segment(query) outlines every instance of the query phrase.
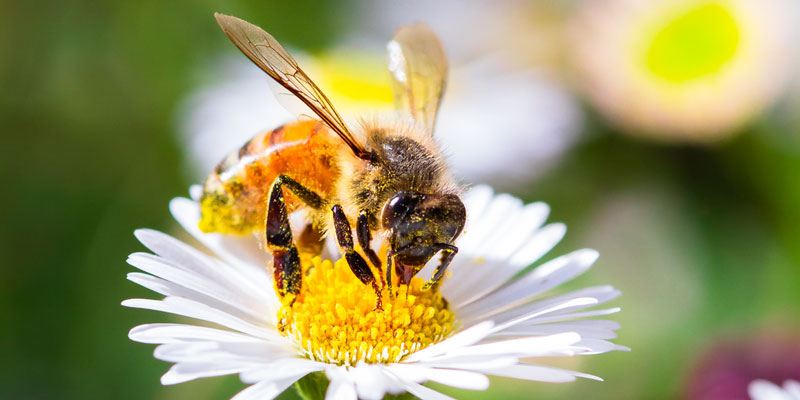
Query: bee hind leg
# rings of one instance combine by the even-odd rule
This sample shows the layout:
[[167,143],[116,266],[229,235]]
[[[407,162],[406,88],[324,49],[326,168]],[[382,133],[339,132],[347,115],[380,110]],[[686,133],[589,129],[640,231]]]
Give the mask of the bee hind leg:
[[302,286],[302,269],[298,249],[294,242],[285,202],[283,189],[284,185],[301,199],[305,203],[314,208],[321,208],[326,201],[313,191],[303,186],[293,179],[285,175],[279,175],[272,186],[268,200],[266,222],[266,233],[267,245],[273,256],[274,279],[278,293],[283,298],[289,295],[297,296]]
[[351,227],[340,205],[334,205],[332,208],[334,226],[338,244],[344,253],[346,261],[355,275],[362,283],[371,285],[376,294],[376,309],[383,309],[382,305],[381,290],[368,264],[359,253],[355,251],[354,247]]

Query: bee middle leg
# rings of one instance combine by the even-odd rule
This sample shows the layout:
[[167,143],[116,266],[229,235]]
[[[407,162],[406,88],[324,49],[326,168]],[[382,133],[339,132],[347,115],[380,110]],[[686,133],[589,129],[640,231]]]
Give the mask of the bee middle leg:
[[317,194],[286,175],[281,175],[276,178],[269,195],[266,222],[266,233],[267,245],[273,256],[274,280],[281,299],[287,295],[298,295],[302,286],[302,269],[298,249],[294,242],[288,217],[283,190],[284,185],[301,199],[305,203],[314,208],[321,208],[326,201]]
[[359,280],[364,284],[370,284],[375,292],[377,297],[375,309],[383,309],[382,305],[381,290],[368,264],[359,253],[355,251],[354,246],[351,227],[347,219],[341,206],[337,204],[332,207],[333,221],[338,244],[344,253],[345,258],[352,271]]

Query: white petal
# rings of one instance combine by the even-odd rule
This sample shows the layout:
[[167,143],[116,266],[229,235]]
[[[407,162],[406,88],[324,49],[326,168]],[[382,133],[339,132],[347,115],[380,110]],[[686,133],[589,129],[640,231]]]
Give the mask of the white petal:
[[325,399],[328,400],[357,400],[357,395],[355,385],[351,374],[346,367],[341,367],[329,364],[325,369],[325,373],[330,382],[326,392]]
[[542,265],[508,285],[503,287],[473,303],[458,309],[457,313],[467,318],[475,318],[489,312],[496,313],[510,308],[529,300],[543,292],[559,285],[586,271],[598,257],[598,253],[594,250],[588,249],[582,249],[557,258]]
[[385,367],[390,371],[397,376],[402,377],[403,380],[417,382],[432,381],[449,386],[465,389],[474,390],[486,390],[489,386],[489,379],[484,375],[480,373],[468,371],[452,369],[433,368],[412,364],[393,364]]
[[519,210],[522,206],[522,201],[508,194],[500,194],[492,198],[491,202],[476,220],[472,220],[470,225],[465,226],[465,230],[458,242],[459,247],[467,249],[476,248],[490,236],[500,224],[504,221],[506,217],[513,214]]
[[258,367],[241,373],[239,378],[246,383],[254,383],[266,380],[281,380],[287,377],[294,376],[302,372],[309,373],[323,370],[326,366],[326,364],[319,362],[301,358],[289,357],[277,359]]
[[527,357],[542,356],[552,354],[572,353],[580,349],[572,346],[580,341],[580,335],[571,332],[547,336],[518,339],[476,345],[458,348],[449,351],[444,357],[471,356],[482,356],[486,355],[495,356],[506,356]]
[[335,378],[330,380],[330,383],[326,392],[325,399],[328,400],[357,400],[358,398],[355,386],[353,382],[344,378]]
[[256,342],[261,340],[250,336],[234,332],[198,326],[179,324],[164,324],[150,324],[140,325],[131,329],[129,333],[129,338],[135,342],[157,344],[192,341],[208,341],[231,342]]
[[195,201],[199,201],[203,193],[203,186],[198,184],[194,184],[190,186],[189,190],[190,198]]
[[486,337],[491,331],[494,325],[491,321],[486,321],[457,333],[451,337],[410,355],[406,358],[405,362],[411,362],[423,360],[443,354],[455,349],[474,344]]
[[582,377],[595,380],[602,381],[602,379],[592,375],[561,369],[552,367],[529,364],[520,364],[512,366],[486,370],[482,371],[490,375],[500,376],[517,379],[548,382],[570,382],[575,380],[575,377]]
[[468,324],[478,320],[490,318],[497,322],[494,332],[523,323],[534,323],[537,319],[549,314],[560,314],[565,312],[597,305],[608,299],[616,296],[619,292],[609,286],[601,286],[582,289],[562,295],[541,300],[522,305],[500,313],[491,312],[476,318],[462,318],[462,323]]
[[195,301],[177,297],[168,297],[162,300],[140,299],[131,299],[123,301],[122,305],[128,307],[154,310],[206,321],[218,324],[258,338],[269,339],[274,338],[274,328],[266,326],[257,326],[230,315],[224,312]]
[[[231,296],[219,289],[208,288],[208,287],[200,289],[206,292],[211,292],[211,295],[207,295],[172,282],[150,275],[139,273],[130,273],[126,276],[129,280],[141,286],[166,296],[183,298],[198,302],[227,313],[250,323],[266,325],[273,325],[275,309],[269,305],[264,306],[260,313],[249,309],[244,305],[250,301],[242,300],[237,302],[236,299],[229,299]],[[227,301],[220,299],[228,298]]]
[[386,375],[405,391],[421,399],[432,400],[454,400],[454,399],[439,392],[433,390],[414,382],[406,380],[388,370],[388,367],[386,370]]
[[348,372],[352,380],[356,385],[359,399],[368,400],[379,400],[384,398],[386,393],[398,394],[406,391],[402,386],[398,385],[397,381],[386,369],[386,365],[382,364],[368,364],[363,362],[359,362],[356,367],[349,367]]
[[561,223],[552,223],[543,227],[532,236],[527,242],[525,246],[516,251],[508,262],[512,265],[524,267],[532,264],[552,249],[558,243],[559,243],[566,233],[566,225]]
[[[240,282],[236,279],[230,279],[240,276],[238,272],[226,264],[219,262],[200,253],[189,261],[178,261],[147,253],[134,253],[128,256],[127,263],[143,271],[205,294],[215,294],[219,292],[227,292],[231,289],[242,289],[238,286]],[[267,291],[261,288],[257,291]],[[174,243],[180,243],[176,239]]]
[[589,339],[588,338],[580,340],[576,345],[586,348],[588,351],[581,353],[584,354],[599,354],[608,352],[613,351],[631,351],[628,347],[615,344],[611,342],[605,340],[599,339]]
[[616,333],[612,330],[600,327],[592,327],[576,326],[569,324],[546,324],[548,325],[534,324],[536,325],[518,326],[500,331],[490,336],[494,338],[523,337],[536,336],[541,336],[565,332],[574,332],[579,334],[582,338],[589,339],[613,339],[617,337]]
[[518,324],[511,328],[507,328],[492,335],[493,337],[502,336],[533,336],[550,334],[569,331],[579,333],[583,339],[610,339],[616,337],[615,330],[620,329],[620,325],[616,321],[606,320],[591,320],[569,321],[542,323],[537,317],[528,321]]
[[226,362],[235,363],[253,363],[262,364],[285,358],[292,358],[297,356],[288,345],[264,342],[251,343],[235,342],[186,342],[184,343],[170,343],[157,346],[154,352],[154,357],[161,360],[171,362],[205,362],[212,361],[222,363]]
[[464,204],[467,211],[467,216],[469,222],[477,218],[483,214],[486,207],[492,199],[494,192],[490,186],[486,185],[476,185],[468,190],[462,197],[462,201]]
[[[240,267],[245,270],[258,271],[252,266],[264,266],[269,265],[271,258],[267,252],[259,248],[257,241],[251,237],[243,237],[213,233],[202,233],[197,226],[200,218],[200,211],[198,203],[185,198],[173,198],[169,205],[171,213],[183,228],[216,254],[232,265]],[[268,274],[254,274],[253,278],[261,280],[265,278],[270,279]]]
[[444,368],[481,371],[510,366],[518,364],[519,360],[517,357],[507,356],[493,357],[489,358],[470,356],[454,357],[438,360],[417,362],[415,365]]
[[596,299],[589,297],[580,297],[563,301],[561,299],[553,300],[548,300],[533,303],[528,306],[512,310],[514,314],[505,313],[496,318],[503,322],[494,327],[493,332],[497,332],[516,325],[533,319],[539,316],[564,310],[568,310],[592,306],[599,303]]
[[[484,254],[488,258],[499,258],[504,259],[515,252],[518,248],[524,244],[533,233],[537,231],[546,220],[549,213],[549,207],[544,203],[538,202],[525,205],[519,212],[512,217],[508,218],[496,227],[495,234],[474,250],[474,254]],[[529,261],[526,265],[530,265]]]
[[[458,259],[457,268],[452,272],[456,278],[446,280],[442,287],[442,292],[456,308],[461,308],[495,290],[510,279],[521,270],[530,265],[546,253],[560,241],[567,229],[564,224],[549,224],[529,237],[524,236],[520,237],[526,243],[509,261],[507,255],[504,257],[487,255],[487,256],[480,255],[475,259],[464,258]],[[519,248],[518,239],[506,238],[505,242]]]
[[167,260],[172,261],[177,265],[193,266],[202,264],[207,257],[196,249],[166,234],[150,229],[138,229],[134,231],[135,237],[144,245],[156,254]]
[[252,368],[253,364],[245,362],[222,362],[215,360],[211,361],[203,361],[197,362],[177,363],[170,368],[161,378],[162,385],[172,385],[182,383],[201,378],[221,376],[238,373],[246,369]]
[[420,399],[431,400],[456,400],[451,397],[443,394],[434,390],[421,385],[417,383],[411,382],[401,381],[401,385],[403,386],[406,391]]
[[[621,326],[618,322],[610,320],[598,320],[593,319],[589,320],[582,320],[558,322],[557,325],[564,327],[568,327],[572,329],[602,329],[614,331],[621,328]],[[538,326],[546,326],[555,325],[552,323],[543,323],[537,319],[529,322],[531,327]]]
[[[272,290],[272,280],[264,269],[253,267],[255,265],[239,266],[223,263],[202,253],[180,241],[160,232],[147,229],[139,229],[134,233],[142,243],[164,259],[166,263],[176,269],[180,269],[190,273],[205,276],[210,281],[218,281],[250,296],[262,303],[277,302],[275,295]],[[130,258],[140,258],[144,253],[133,253]]]
[[255,384],[245,389],[234,396],[231,400],[267,400],[275,398],[283,392],[296,381],[308,374],[308,372],[300,372],[292,376],[284,379],[273,381],[263,381]]
[[543,323],[557,321],[561,321],[598,316],[602,316],[616,313],[621,311],[621,307],[615,307],[613,308],[603,309],[572,313],[556,313],[555,315],[541,316],[536,318],[535,321],[530,322]]

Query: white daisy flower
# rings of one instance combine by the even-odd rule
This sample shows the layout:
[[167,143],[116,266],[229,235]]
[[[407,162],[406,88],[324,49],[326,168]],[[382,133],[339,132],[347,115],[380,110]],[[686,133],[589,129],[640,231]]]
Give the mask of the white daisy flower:
[[783,383],[783,388],[769,381],[763,380],[756,380],[751,382],[748,388],[749,394],[752,400],[800,400],[800,382],[792,380],[788,380]]
[[613,122],[623,127],[628,132],[664,140],[691,141],[712,141],[727,137],[757,116],[777,99],[789,78],[795,46],[798,2],[789,0],[766,0],[757,2],[742,0],[600,0],[587,2],[574,20],[573,50],[575,67],[581,86],[590,101]]
[[128,336],[136,342],[158,344],[154,357],[174,364],[160,380],[166,385],[226,374],[239,374],[242,381],[253,385],[233,397],[238,400],[273,398],[306,375],[330,379],[326,399],[381,399],[385,394],[407,392],[420,398],[441,399],[450,398],[420,384],[428,380],[459,388],[483,390],[489,386],[488,375],[547,382],[568,382],[580,377],[601,380],[595,376],[540,364],[536,357],[585,355],[628,349],[610,342],[620,325],[610,320],[590,319],[618,312],[620,308],[595,308],[621,294],[611,286],[594,286],[550,297],[550,290],[586,271],[599,256],[595,250],[583,249],[552,259],[529,271],[525,268],[544,256],[564,235],[566,227],[559,223],[544,224],[550,208],[542,203],[523,205],[520,200],[506,194],[494,195],[489,187],[477,186],[463,196],[468,215],[466,230],[458,242],[459,251],[440,290],[420,291],[421,282],[431,274],[427,267],[392,299],[384,298],[384,310],[374,310],[375,294],[363,286],[341,260],[334,262],[317,257],[303,262],[315,266],[307,270],[301,292],[292,305],[282,305],[274,291],[267,253],[256,245],[257,239],[199,232],[197,225],[200,214],[197,202],[180,197],[172,201],[169,208],[180,224],[217,256],[210,256],[163,233],[145,229],[136,231],[136,237],[154,253],[132,253],[127,262],[142,271],[130,273],[127,279],[165,296],[162,300],[134,299],[123,301],[124,306],[155,310],[203,321],[203,326],[186,323],[159,323],[136,326]]

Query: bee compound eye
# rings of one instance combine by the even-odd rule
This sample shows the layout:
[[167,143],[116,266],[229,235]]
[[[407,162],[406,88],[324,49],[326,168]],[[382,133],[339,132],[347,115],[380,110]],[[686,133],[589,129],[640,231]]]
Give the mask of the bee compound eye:
[[395,227],[398,223],[400,221],[413,210],[422,198],[421,194],[415,192],[401,191],[394,195],[385,205],[382,212],[382,222],[384,227],[389,228]]

